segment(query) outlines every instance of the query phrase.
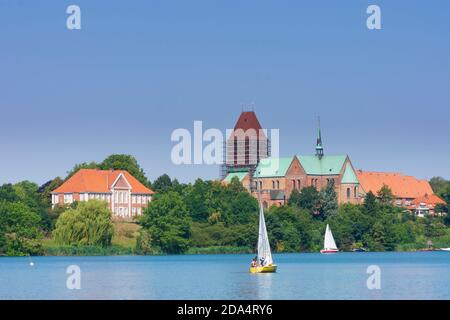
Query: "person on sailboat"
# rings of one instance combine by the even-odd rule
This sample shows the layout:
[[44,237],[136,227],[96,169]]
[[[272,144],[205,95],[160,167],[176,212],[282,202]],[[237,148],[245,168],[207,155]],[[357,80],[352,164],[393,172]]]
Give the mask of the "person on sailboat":
[[251,267],[257,267],[258,266],[257,261],[257,257],[253,258],[253,259],[251,263]]
[[260,264],[263,268],[265,265],[265,259],[263,256],[260,260]]

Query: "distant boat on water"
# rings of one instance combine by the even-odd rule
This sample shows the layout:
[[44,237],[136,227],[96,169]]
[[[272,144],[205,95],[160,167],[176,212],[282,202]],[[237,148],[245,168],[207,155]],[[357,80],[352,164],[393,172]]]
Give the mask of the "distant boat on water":
[[327,223],[326,230],[324,240],[324,247],[320,252],[320,253],[325,254],[337,253],[339,251],[336,244],[330,228],[328,224]]
[[442,248],[438,251],[446,251],[450,252],[450,248]]
[[352,249],[352,252],[366,252],[368,251],[364,248],[356,248]]

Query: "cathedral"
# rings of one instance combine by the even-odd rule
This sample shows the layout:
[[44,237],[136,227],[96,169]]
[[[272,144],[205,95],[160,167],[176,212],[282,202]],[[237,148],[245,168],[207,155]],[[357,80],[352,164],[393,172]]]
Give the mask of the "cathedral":
[[[225,143],[226,162],[222,169],[222,179],[224,183],[229,183],[233,178],[237,177],[247,190],[257,198],[259,193],[264,207],[279,206],[286,204],[293,190],[301,191],[303,187],[312,186],[320,190],[327,186],[328,182],[333,180],[339,204],[348,203],[358,204],[363,202],[367,192],[372,191],[375,195],[384,184],[390,187],[395,198],[395,204],[410,209],[417,199],[435,199],[437,196],[429,197],[433,192],[428,181],[396,173],[368,172],[356,170],[348,154],[334,155],[327,155],[324,150],[321,132],[319,124],[315,149],[315,153],[310,155],[296,155],[292,157],[270,157],[270,142],[264,133],[255,113],[251,112],[242,112],[232,133]],[[433,206],[433,203],[427,204],[421,203],[421,206]],[[249,131],[249,135],[241,134]]]

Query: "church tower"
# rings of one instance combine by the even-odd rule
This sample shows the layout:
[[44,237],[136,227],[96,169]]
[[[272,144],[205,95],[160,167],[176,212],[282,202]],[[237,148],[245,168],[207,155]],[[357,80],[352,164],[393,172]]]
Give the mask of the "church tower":
[[265,133],[254,111],[243,111],[238,119],[233,131],[224,144],[224,154],[226,159],[221,171],[222,179],[231,172],[249,172],[251,176],[252,176],[255,169],[261,160],[270,156],[270,142]]

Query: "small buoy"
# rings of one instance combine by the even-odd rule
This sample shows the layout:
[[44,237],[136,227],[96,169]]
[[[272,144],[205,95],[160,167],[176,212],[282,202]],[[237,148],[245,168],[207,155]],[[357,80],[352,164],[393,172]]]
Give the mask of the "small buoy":
[[30,266],[33,267],[34,265],[34,263],[32,262],[30,262]]

